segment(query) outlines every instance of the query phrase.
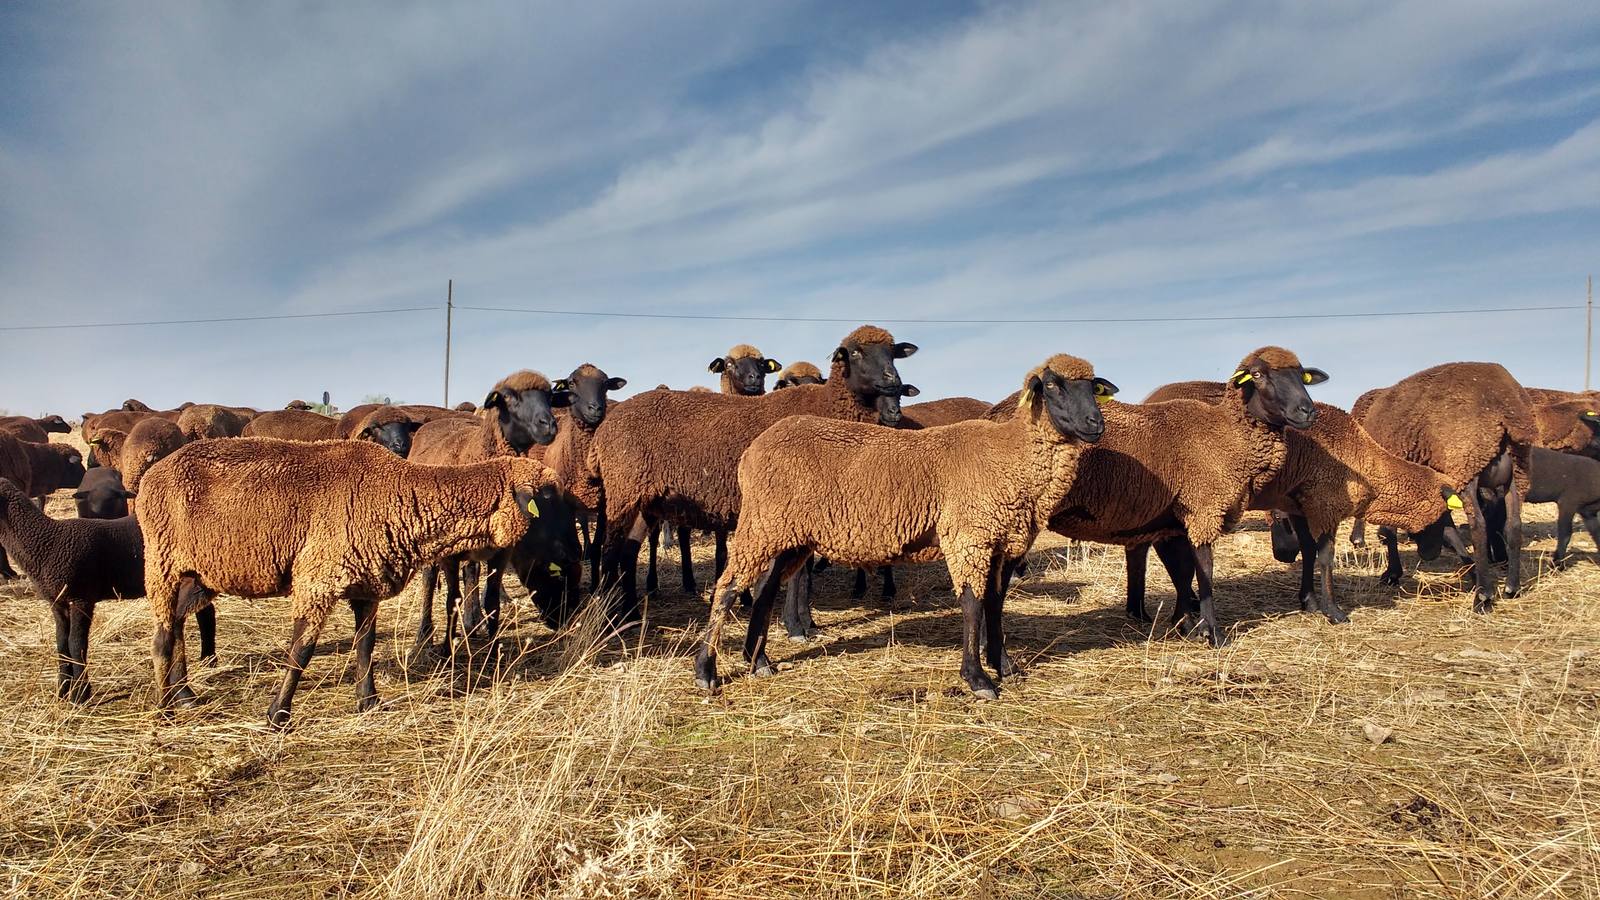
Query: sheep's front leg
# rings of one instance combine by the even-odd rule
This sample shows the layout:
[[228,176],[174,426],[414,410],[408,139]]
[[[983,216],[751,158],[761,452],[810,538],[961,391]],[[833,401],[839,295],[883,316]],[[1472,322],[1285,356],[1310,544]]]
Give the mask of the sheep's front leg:
[[[1600,516],[1593,512],[1580,512],[1580,516],[1587,532],[1596,546],[1597,551],[1600,551]],[[1600,564],[1600,556],[1595,560]]]
[[697,595],[698,589],[694,573],[690,542],[691,542],[691,533],[689,528],[680,526],[676,529],[676,533],[680,557],[681,583],[684,592],[691,596]]
[[284,676],[279,692],[269,707],[267,714],[268,725],[281,731],[289,726],[293,699],[304,671],[315,651],[318,636],[326,615],[324,610],[314,610],[306,615],[297,615],[293,622]]
[[[1299,543],[1302,562],[1302,574],[1299,599],[1303,612],[1320,611],[1331,623],[1340,624],[1348,622],[1348,616],[1334,602],[1332,591],[1333,545],[1333,533],[1326,534],[1319,539],[1311,531],[1308,520],[1304,516],[1291,515],[1290,522]],[[1314,587],[1314,574],[1320,574],[1321,589],[1318,593]]]
[[1174,616],[1180,635],[1188,637],[1193,629],[1195,619],[1200,614],[1193,587],[1195,572],[1194,549],[1186,536],[1177,536],[1157,541],[1153,546],[1166,571],[1176,593]]
[[1215,608],[1213,594],[1213,549],[1210,544],[1194,545],[1195,572],[1198,584],[1198,607],[1197,626],[1204,628],[1212,648],[1220,648],[1226,645],[1228,641],[1220,626]]
[[195,615],[200,639],[200,661],[206,665],[216,665],[216,611],[214,602],[209,602],[196,609]]
[[1461,494],[1469,521],[1473,542],[1473,570],[1475,581],[1473,612],[1487,613],[1493,610],[1495,601],[1495,585],[1490,563],[1489,534],[1484,511],[1479,495],[1479,478],[1474,476]]
[[1553,566],[1557,569],[1564,569],[1568,564],[1567,553],[1572,534],[1572,520],[1574,511],[1563,506],[1558,509],[1557,530],[1557,543],[1554,551]]
[[354,619],[356,658],[356,688],[358,712],[364,712],[378,705],[379,699],[375,686],[372,663],[372,656],[375,645],[377,602],[369,599],[359,600],[350,598],[349,602]]
[[808,557],[803,569],[803,573],[798,573],[787,581],[783,618],[786,634],[789,640],[802,643],[810,641],[817,631],[812,614],[811,600],[813,563]]
[[1358,517],[1353,521],[1350,537],[1351,545],[1358,549],[1366,548],[1365,530],[1367,526],[1364,517]]
[[720,684],[716,661],[722,630],[729,614],[740,593],[740,586],[736,578],[726,576],[716,582],[713,592],[713,603],[707,628],[695,664],[696,682],[702,689],[714,692]]
[[998,699],[999,687],[984,669],[980,661],[980,645],[984,628],[984,610],[982,602],[974,592],[970,576],[960,582],[960,599],[963,615],[963,630],[961,676],[975,697],[987,700]]
[[1504,595],[1508,598],[1516,597],[1520,591],[1520,566],[1523,544],[1521,504],[1522,500],[1514,478],[1507,491],[1505,499],[1505,521],[1503,534],[1506,549],[1507,571]]
[[648,564],[644,590],[647,597],[655,597],[658,592],[658,552],[660,539],[661,525],[649,528],[648,535]]
[[[779,554],[770,567],[753,602],[744,649],[745,659],[749,662],[751,673],[758,676],[772,675],[776,673],[767,656],[766,651],[772,610],[777,592],[784,582],[785,571],[793,566],[801,551],[789,550]],[[791,585],[798,579],[790,578]]]
[[68,606],[69,628],[68,652],[70,657],[70,683],[67,693],[68,699],[75,703],[87,702],[91,694],[87,671],[88,638],[94,611],[94,602],[73,602]]
[[423,566],[419,571],[419,578],[422,583],[421,611],[416,635],[407,662],[412,665],[420,664],[432,649],[432,643],[435,629],[433,619],[434,598],[438,577],[438,566]]
[[1385,585],[1396,586],[1400,584],[1403,576],[1404,570],[1398,548],[1398,535],[1395,529],[1385,526],[1378,528],[1378,536],[1385,549],[1386,555],[1386,568],[1380,576],[1380,583]]
[[68,612],[68,601],[58,601],[50,603],[55,625],[55,641],[58,670],[57,687],[57,696],[61,699],[67,699],[72,678],[72,662],[70,636],[71,623]]

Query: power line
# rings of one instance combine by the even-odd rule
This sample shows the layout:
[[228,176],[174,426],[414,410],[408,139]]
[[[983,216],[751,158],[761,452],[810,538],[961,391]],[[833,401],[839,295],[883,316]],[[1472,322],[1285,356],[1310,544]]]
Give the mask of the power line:
[[[1128,324],[1364,318],[1427,316],[1571,310],[1584,309],[1580,304],[1436,310],[1414,310],[1326,313],[1125,317],[1016,318],[1002,319],[891,318],[871,317],[873,321],[897,325],[1046,325],[1069,324]],[[811,317],[586,311],[456,305],[456,309],[493,312],[509,312],[556,316],[796,323],[841,324],[861,322],[861,317]]]
[[390,309],[316,313],[289,314],[183,319],[113,322],[0,326],[0,332],[6,332],[152,326],[249,322],[283,320],[382,315],[427,311],[434,312],[437,307],[413,307]]

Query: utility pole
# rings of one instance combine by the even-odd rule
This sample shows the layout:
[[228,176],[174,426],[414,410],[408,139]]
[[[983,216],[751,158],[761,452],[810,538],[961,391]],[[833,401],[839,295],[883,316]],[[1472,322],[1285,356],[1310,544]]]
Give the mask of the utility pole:
[[1593,316],[1593,276],[1589,275],[1587,282],[1586,321],[1586,342],[1584,390],[1589,392],[1591,384],[1592,328]]
[[456,314],[456,278],[445,281],[445,408],[450,408],[450,321]]

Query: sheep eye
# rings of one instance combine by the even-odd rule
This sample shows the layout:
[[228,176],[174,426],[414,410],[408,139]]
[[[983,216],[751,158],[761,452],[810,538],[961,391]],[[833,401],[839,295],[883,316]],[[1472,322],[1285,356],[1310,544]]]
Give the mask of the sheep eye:
[[862,354],[860,350],[852,350],[852,356],[856,358],[861,358]]
[[1057,383],[1053,382],[1048,382],[1046,385],[1046,390],[1054,392],[1059,390]]

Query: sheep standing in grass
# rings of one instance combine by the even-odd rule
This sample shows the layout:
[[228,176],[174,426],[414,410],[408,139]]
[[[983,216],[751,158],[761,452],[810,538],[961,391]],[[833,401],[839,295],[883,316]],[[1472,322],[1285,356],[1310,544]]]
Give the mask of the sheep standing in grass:
[[147,471],[138,508],[145,539],[145,581],[155,622],[154,664],[161,707],[195,702],[187,683],[181,624],[188,611],[209,607],[219,592],[246,598],[290,596],[293,626],[284,681],[267,714],[270,725],[287,726],[293,697],[325,621],[336,603],[347,601],[355,616],[358,709],[369,709],[378,702],[372,671],[377,602],[400,592],[418,567],[444,558],[486,551],[508,551],[526,534],[530,519],[528,503],[554,476],[537,460],[498,458],[467,466],[420,466],[365,442],[297,443],[262,437],[189,444]]
[[1600,406],[1594,399],[1580,399],[1533,404],[1532,409],[1538,434],[1537,445],[1550,450],[1600,458],[1600,416],[1595,412]]
[[[1107,438],[1084,452],[1074,486],[1050,517],[1050,529],[1071,539],[1127,546],[1145,545],[1182,535],[1193,545],[1190,564],[1195,565],[1200,595],[1179,624],[1183,634],[1204,633],[1215,647],[1227,643],[1216,616],[1213,594],[1213,543],[1241,517],[1248,496],[1272,481],[1287,460],[1284,428],[1306,429],[1315,423],[1318,412],[1305,388],[1328,378],[1321,370],[1303,367],[1293,352],[1269,345],[1247,355],[1230,378],[1224,402],[1213,405],[1185,399],[1136,406],[1112,402],[1105,407]],[[1150,621],[1143,604],[1142,561],[1129,571],[1127,612],[1136,621]],[[988,415],[1001,420],[1015,414],[1015,397],[1000,402]]]
[[339,439],[338,420],[313,412],[297,410],[284,410],[263,413],[250,421],[241,432],[243,437],[266,437],[309,442],[313,441]]
[[1600,461],[1534,446],[1530,451],[1530,482],[1527,503],[1554,503],[1558,504],[1557,539],[1553,560],[1556,569],[1565,568],[1569,563],[1567,552],[1572,535],[1572,518],[1580,517],[1585,529],[1600,551]]
[[[1504,367],[1491,363],[1461,362],[1432,367],[1372,393],[1358,421],[1374,439],[1391,452],[1439,472],[1460,491],[1472,531],[1475,576],[1474,611],[1487,612],[1494,608],[1496,584],[1489,563],[1490,542],[1485,507],[1504,501],[1507,510],[1502,535],[1509,553],[1505,595],[1514,597],[1520,588],[1521,504],[1528,487],[1528,450],[1538,442],[1538,430],[1527,394]],[[1396,536],[1386,528],[1379,533],[1393,554]]]
[[[144,565],[140,529],[131,516],[109,521],[90,519],[53,520],[35,507],[21,489],[9,480],[0,479],[0,543],[27,573],[37,596],[51,607],[56,627],[56,654],[58,661],[57,696],[81,703],[91,696],[86,670],[89,631],[97,601],[144,596]],[[207,616],[201,623],[203,655],[214,655],[214,620]]]
[[986,639],[988,660],[996,675],[1007,677],[1019,672],[1004,650],[999,580],[1002,569],[1025,554],[1075,480],[1081,447],[1098,441],[1107,428],[1098,401],[1115,393],[1115,385],[1096,377],[1089,362],[1065,354],[1053,356],[1026,376],[1017,414],[1007,422],[969,421],[926,430],[891,430],[864,423],[798,416],[779,421],[752,442],[739,463],[740,513],[726,571],[717,583],[711,620],[696,663],[696,680],[707,690],[717,686],[716,655],[721,629],[736,596],[771,568],[753,608],[744,654],[757,675],[773,672],[765,651],[767,625],[779,581],[794,574],[811,553],[821,553],[843,564],[866,566],[944,559],[964,612],[962,676],[976,697],[994,699],[999,689],[979,660],[980,641]]
[[[1305,430],[1287,430],[1284,434],[1288,454],[1279,473],[1247,499],[1249,509],[1273,511],[1274,554],[1285,563],[1300,557],[1302,568],[1298,598],[1303,611],[1320,611],[1333,623],[1348,620],[1332,596],[1333,535],[1343,520],[1366,515],[1383,525],[1405,529],[1417,537],[1422,558],[1436,558],[1441,542],[1453,539],[1447,510],[1462,507],[1447,481],[1435,471],[1394,456],[1375,442],[1348,413],[1333,406],[1318,403],[1315,425]],[[1185,398],[1213,404],[1226,400],[1225,383],[1198,381],[1162,386],[1145,398],[1146,404]],[[1183,601],[1193,597],[1186,580],[1187,567],[1168,568]],[[1142,570],[1147,553],[1145,547],[1128,547],[1128,567]],[[1384,576],[1384,582],[1398,584],[1402,571],[1396,554]],[[1314,592],[1315,572],[1320,571],[1321,593]]]
[[[571,404],[570,392],[554,389],[548,378],[537,372],[523,370],[507,376],[494,386],[485,399],[482,412],[476,417],[447,417],[428,422],[414,434],[409,460],[430,465],[461,465],[503,457],[525,457],[536,447],[548,446],[559,434],[555,410]],[[482,611],[482,622],[469,621],[468,632],[475,632],[481,623],[483,636],[492,641],[497,634],[502,580],[510,556],[506,550],[478,552],[479,559],[453,558],[431,561],[419,573],[423,583],[423,614],[411,655],[414,660],[432,650],[432,606],[440,567],[444,571],[446,583],[447,628],[441,651],[448,656],[456,633],[455,625],[460,603],[460,570],[462,563],[488,563],[488,572],[481,585],[482,597],[469,612]]]
[[738,476],[739,456],[762,431],[785,417],[804,414],[893,425],[898,421],[900,380],[895,361],[916,352],[915,344],[897,343],[886,330],[864,325],[850,333],[834,352],[828,383],[793,387],[754,398],[655,390],[635,397],[611,414],[597,432],[591,454],[604,489],[605,577],[621,584],[621,605],[616,617],[631,620],[638,616],[638,596],[635,578],[638,552],[650,529],[662,520],[697,529],[731,529],[736,525],[739,507]]
[[597,475],[589,469],[589,453],[596,431],[617,402],[609,400],[609,393],[626,387],[626,379],[611,376],[593,364],[585,363],[554,383],[553,389],[570,395],[570,404],[554,439],[543,451],[543,460],[556,474],[557,480],[574,512],[583,544],[583,550],[590,563],[591,587],[598,584],[601,549],[598,534],[590,538],[590,515],[601,506],[602,498]]

